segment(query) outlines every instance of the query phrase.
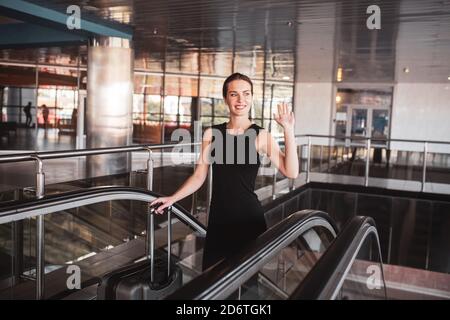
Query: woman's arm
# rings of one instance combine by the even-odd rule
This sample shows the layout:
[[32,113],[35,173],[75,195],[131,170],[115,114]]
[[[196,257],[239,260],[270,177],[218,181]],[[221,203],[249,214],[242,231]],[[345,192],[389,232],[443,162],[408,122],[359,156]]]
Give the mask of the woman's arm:
[[285,153],[281,151],[278,144],[269,132],[265,130],[262,131],[261,140],[259,143],[259,149],[268,156],[276,168],[284,175],[289,178],[294,179],[299,175],[299,164],[297,150],[297,146],[295,140],[294,127],[295,119],[292,111],[289,111],[287,104],[283,103],[283,104],[278,105],[278,115],[274,115],[274,119],[284,128],[285,149]]
[[170,206],[174,203],[190,195],[199,189],[202,185],[207,177],[209,165],[208,157],[212,138],[212,131],[209,127],[205,132],[203,137],[201,151],[196,168],[194,172],[182,185],[175,193],[170,196],[166,197],[161,197],[156,199],[149,204],[152,205],[159,203],[162,203],[156,212],[161,214],[165,208]]

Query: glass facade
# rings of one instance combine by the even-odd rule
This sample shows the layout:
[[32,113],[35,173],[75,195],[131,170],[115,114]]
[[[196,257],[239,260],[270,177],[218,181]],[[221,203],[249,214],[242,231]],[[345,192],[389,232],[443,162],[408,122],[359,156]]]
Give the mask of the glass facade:
[[[165,63],[162,68],[161,76],[149,75],[153,72],[147,70],[135,75],[133,112],[134,132],[134,142],[145,143],[157,143],[171,141],[171,134],[177,128],[183,128],[193,132],[194,121],[201,121],[203,129],[212,125],[228,121],[228,108],[222,97],[222,88],[225,78],[233,72],[239,72],[247,75],[252,79],[254,87],[253,106],[248,117],[255,123],[273,132],[274,136],[282,134],[281,129],[273,119],[273,115],[277,110],[277,104],[284,102],[292,104],[293,98],[293,88],[294,66],[292,53],[266,54],[260,49],[254,48],[250,50],[242,49],[236,52],[220,51],[211,52],[207,50],[174,51],[166,52]],[[232,32],[222,31],[233,37]]]
[[[224,80],[233,72],[239,72],[249,76],[253,82],[254,88],[253,105],[249,114],[249,119],[270,131],[276,136],[282,134],[281,129],[272,118],[277,109],[277,104],[283,102],[292,103],[295,65],[293,52],[287,50],[274,34],[267,34],[265,39],[255,35],[245,28],[217,30],[221,36],[212,38],[207,30],[202,34],[204,47],[195,47],[189,48],[185,45],[171,43],[172,39],[166,39],[165,50],[151,50],[145,53],[136,52],[134,64],[133,103],[133,143],[163,143],[171,141],[171,133],[178,128],[183,128],[193,132],[195,121],[201,121],[203,130],[212,125],[228,121],[228,107],[222,98],[222,88]],[[28,130],[27,134],[36,140],[41,129],[45,129],[56,138],[63,132],[76,136],[77,108],[79,103],[84,104],[85,109],[89,108],[85,102],[87,80],[87,73],[83,68],[77,69],[77,60],[84,67],[87,63],[85,53],[66,61],[52,61],[52,66],[40,65],[37,69],[33,67],[18,67],[0,66],[0,72],[19,74],[21,78],[16,85],[11,84],[1,88],[2,102],[2,120],[15,122],[21,127],[37,127],[36,131]],[[30,148],[36,150],[75,149],[75,139],[65,141],[55,140],[53,144],[35,144]],[[23,149],[18,142],[3,142],[0,149]],[[31,104],[31,121],[26,117],[23,108],[29,100]],[[294,30],[290,29],[289,35],[282,35],[294,39]],[[221,43],[216,43],[211,50],[210,43],[220,39]]]

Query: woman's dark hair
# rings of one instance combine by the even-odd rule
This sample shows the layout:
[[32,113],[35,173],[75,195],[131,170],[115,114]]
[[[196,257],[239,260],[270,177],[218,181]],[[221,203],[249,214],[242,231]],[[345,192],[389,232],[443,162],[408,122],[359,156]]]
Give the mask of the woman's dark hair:
[[223,85],[223,97],[226,98],[228,89],[229,83],[235,80],[241,80],[245,81],[249,83],[251,87],[251,93],[253,96],[253,84],[249,77],[240,73],[233,73],[226,79]]

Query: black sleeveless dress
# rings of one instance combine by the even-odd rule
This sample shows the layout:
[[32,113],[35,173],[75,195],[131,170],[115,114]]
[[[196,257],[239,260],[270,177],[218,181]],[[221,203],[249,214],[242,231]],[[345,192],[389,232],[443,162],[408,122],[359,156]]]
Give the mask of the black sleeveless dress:
[[203,257],[203,270],[209,267],[222,259],[235,253],[266,230],[266,224],[262,207],[254,191],[256,178],[261,161],[255,146],[255,140],[261,127],[253,123],[242,135],[232,135],[227,132],[226,123],[212,126],[213,132],[211,153],[213,185],[208,224]]

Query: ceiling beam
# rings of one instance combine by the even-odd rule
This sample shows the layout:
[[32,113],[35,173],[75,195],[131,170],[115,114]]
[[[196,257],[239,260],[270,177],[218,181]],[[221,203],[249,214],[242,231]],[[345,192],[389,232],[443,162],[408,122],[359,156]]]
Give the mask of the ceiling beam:
[[131,40],[133,35],[133,31],[131,27],[127,25],[95,17],[89,16],[81,11],[80,20],[80,29],[74,29],[70,30],[67,26],[67,21],[70,15],[65,12],[62,12],[23,0],[0,0],[0,14],[29,23],[51,28],[73,34],[93,36],[92,35],[122,38]]
[[2,49],[6,48],[37,47],[69,45],[79,45],[84,43],[88,38],[87,36],[58,30],[51,28],[38,25],[34,25],[27,23],[16,23],[12,24],[0,24],[0,48]]

